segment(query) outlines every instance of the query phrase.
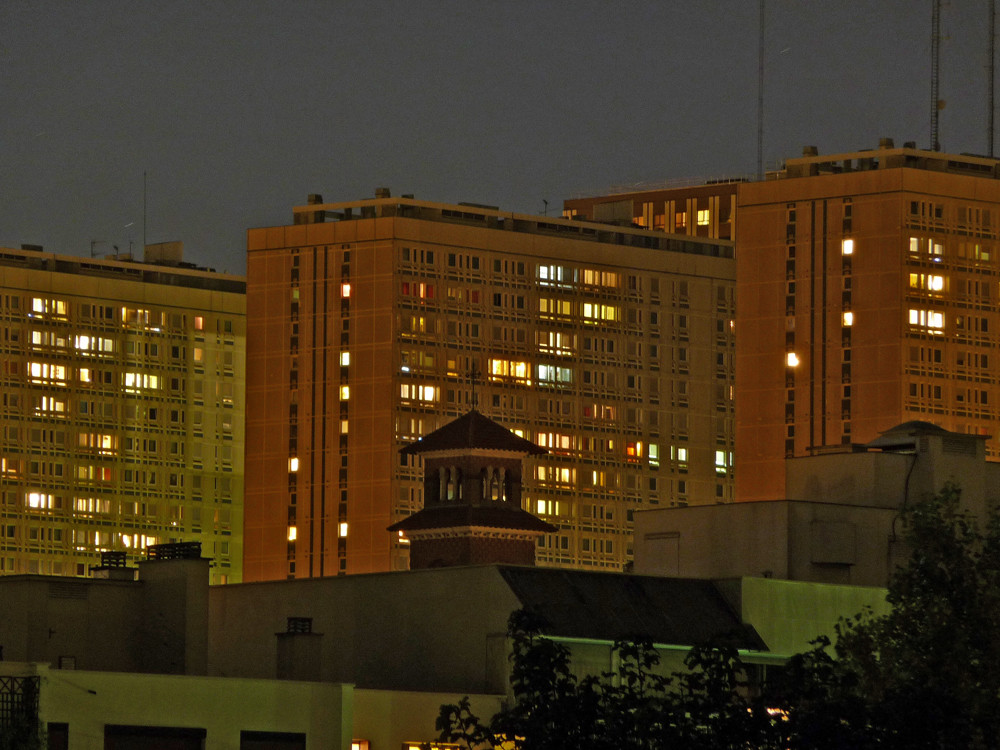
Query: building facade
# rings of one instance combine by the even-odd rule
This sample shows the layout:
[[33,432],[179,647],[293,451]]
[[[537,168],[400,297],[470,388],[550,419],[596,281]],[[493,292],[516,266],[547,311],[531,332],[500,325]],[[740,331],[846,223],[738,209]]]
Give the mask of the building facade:
[[736,221],[736,195],[739,184],[746,178],[717,179],[703,184],[668,186],[615,193],[599,196],[568,199],[564,201],[563,217],[574,219],[646,228],[676,234],[716,239],[733,240]]
[[738,501],[785,498],[784,459],[812,454],[834,446],[869,442],[899,423],[921,419],[952,431],[985,436],[987,459],[1000,459],[997,431],[1000,421],[1000,315],[996,302],[1000,291],[1000,160],[894,147],[886,138],[878,149],[822,157],[812,149],[764,182],[741,184],[738,196],[738,249],[736,488]]
[[129,559],[155,543],[197,540],[214,561],[213,582],[239,581],[242,562],[241,533],[243,478],[243,405],[245,346],[245,279],[192,267],[181,260],[180,242],[147,247],[146,262],[69,257],[33,250],[0,249],[0,451],[0,572],[86,576],[103,551],[123,551]]
[[374,200],[297,207],[295,225],[250,230],[248,237],[247,475],[245,581],[401,569],[407,567],[407,543],[385,529],[423,506],[419,460],[398,450],[474,407],[550,452],[544,463],[527,461],[522,496],[523,507],[560,528],[539,540],[538,564],[621,569],[631,557],[632,511],[658,505],[731,500],[734,268],[731,243],[629,228],[506,213],[496,209],[391,198],[384,192]]

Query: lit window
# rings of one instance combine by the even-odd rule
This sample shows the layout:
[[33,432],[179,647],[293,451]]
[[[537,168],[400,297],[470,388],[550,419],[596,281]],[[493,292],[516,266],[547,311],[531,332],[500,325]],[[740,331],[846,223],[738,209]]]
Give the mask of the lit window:
[[417,387],[417,398],[420,400],[430,402],[434,402],[438,400],[438,388],[435,386],[426,385]]
[[682,463],[687,462],[688,458],[688,449],[683,447],[677,448],[677,460]]
[[341,283],[341,298],[349,298],[351,295],[351,283]]
[[291,457],[288,461],[288,470],[293,473],[299,471],[299,459],[296,457]]
[[53,506],[53,496],[50,494],[35,492],[31,492],[26,495],[27,507],[35,509],[51,509]]
[[945,282],[944,276],[933,274],[925,274],[911,273],[909,276],[909,283],[911,288],[937,292],[943,291]]
[[87,368],[80,368],[78,372],[80,382],[88,383],[92,382],[91,371]]
[[931,331],[940,333],[944,327],[944,313],[937,311],[918,309],[909,309],[909,324],[927,329]]
[[853,325],[854,319],[853,312],[845,311],[842,315],[842,323],[844,327],[849,327]]
[[561,383],[572,383],[572,372],[571,368],[548,365],[538,365],[538,378],[540,382]]
[[339,392],[341,401],[345,401],[349,400],[350,394],[350,387],[347,385],[342,385]]
[[618,310],[616,306],[591,303],[584,303],[582,307],[582,315],[585,321],[603,320],[604,321],[615,321],[619,319]]
[[288,541],[296,541],[297,537],[297,526],[288,526],[287,537]]
[[647,453],[648,454],[649,464],[654,467],[659,466],[659,454],[658,445],[654,443],[649,443]]
[[340,434],[348,434],[348,419],[344,419],[340,421]]
[[697,212],[697,224],[700,226],[707,226],[710,221],[710,211],[707,209],[699,209]]
[[854,239],[844,239],[842,242],[842,255],[847,256],[852,255],[854,251]]
[[641,441],[635,441],[626,443],[626,455],[630,457],[641,457],[643,454],[643,445]]
[[347,537],[348,533],[348,526],[347,522],[341,522],[338,526],[338,536],[342,538]]
[[204,330],[204,318],[201,316],[194,316],[194,329],[198,331]]
[[495,359],[491,358],[489,362],[490,376],[490,381],[499,381],[503,379],[509,378],[515,381],[530,385],[529,372],[529,365],[526,361],[499,359]]
[[159,388],[159,376],[146,373],[134,372],[127,372],[123,374],[123,383],[127,392],[134,392],[141,389],[155,390]]
[[719,476],[725,476],[727,472],[727,460],[726,451],[715,451],[715,460],[716,474]]
[[794,352],[788,352],[786,356],[786,365],[789,367],[795,367],[799,365],[800,361],[796,353]]
[[340,352],[340,365],[343,367],[349,366],[350,362],[350,352]]

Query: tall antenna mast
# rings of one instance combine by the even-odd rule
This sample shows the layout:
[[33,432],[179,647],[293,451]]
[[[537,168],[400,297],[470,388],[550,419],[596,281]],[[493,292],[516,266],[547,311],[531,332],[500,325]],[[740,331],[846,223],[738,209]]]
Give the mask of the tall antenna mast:
[[941,5],[940,0],[932,0],[931,60],[931,131],[930,136],[931,142],[930,146],[932,151],[940,151],[939,132],[939,114],[942,103],[939,97],[939,68],[940,46],[940,23]]
[[147,243],[146,227],[147,225],[147,173],[144,169],[143,178],[143,252],[144,254]]
[[989,11],[989,49],[988,72],[988,129],[987,133],[988,153],[990,157],[994,157],[994,126],[995,108],[994,103],[995,85],[995,48],[996,26],[996,0],[990,0]]
[[764,104],[764,60],[765,32],[765,0],[759,0],[759,28],[758,51],[758,92],[757,115],[757,180],[764,180],[763,157],[763,126]]

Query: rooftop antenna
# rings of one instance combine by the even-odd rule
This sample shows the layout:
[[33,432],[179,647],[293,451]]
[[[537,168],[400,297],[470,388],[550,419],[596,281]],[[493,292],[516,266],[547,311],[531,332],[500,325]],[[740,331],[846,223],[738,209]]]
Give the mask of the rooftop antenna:
[[939,99],[939,64],[941,36],[940,32],[941,0],[932,0],[931,43],[931,133],[931,151],[940,151],[939,130],[939,113],[945,103]]
[[995,108],[994,103],[995,85],[995,48],[996,26],[996,0],[990,0],[989,7],[989,47],[988,70],[988,120],[987,129],[988,155],[994,158],[994,126]]
[[548,213],[548,208],[549,202],[547,199],[543,199],[544,208],[543,215],[547,217]]
[[478,405],[478,395],[476,389],[476,384],[480,374],[479,372],[477,363],[473,361],[469,369],[468,374],[472,388],[472,392],[471,396],[472,400],[472,409],[475,410]]
[[146,230],[147,222],[147,173],[144,169],[143,176],[143,249],[144,253],[147,242]]
[[764,180],[763,155],[763,130],[764,108],[764,60],[765,38],[765,0],[759,0],[759,27],[758,50],[758,91],[757,114],[757,180]]

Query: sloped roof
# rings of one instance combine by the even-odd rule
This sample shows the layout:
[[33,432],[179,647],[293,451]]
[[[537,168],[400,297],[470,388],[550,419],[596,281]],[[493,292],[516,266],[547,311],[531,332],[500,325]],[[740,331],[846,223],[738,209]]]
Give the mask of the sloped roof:
[[402,454],[417,454],[436,451],[444,451],[470,449],[483,449],[513,452],[523,454],[542,454],[548,452],[530,441],[516,435],[501,425],[473,409],[461,417],[426,435],[420,440],[401,449]]
[[411,531],[433,529],[480,527],[550,533],[556,532],[557,528],[519,507],[499,504],[478,506],[460,505],[440,505],[423,509],[404,519],[389,526],[388,531]]
[[889,450],[915,447],[917,440],[920,436],[933,435],[951,435],[963,439],[974,439],[979,436],[960,433],[953,433],[936,424],[920,420],[912,420],[900,424],[881,433],[879,437],[865,444],[865,448],[878,448],[884,450]]
[[658,644],[696,644],[714,636],[732,636],[735,647],[766,651],[766,646],[755,630],[744,623],[711,581],[576,570],[530,567],[498,566],[498,570],[523,607],[548,622],[547,633],[556,636],[612,640],[645,636]]

